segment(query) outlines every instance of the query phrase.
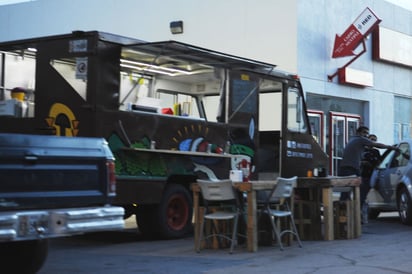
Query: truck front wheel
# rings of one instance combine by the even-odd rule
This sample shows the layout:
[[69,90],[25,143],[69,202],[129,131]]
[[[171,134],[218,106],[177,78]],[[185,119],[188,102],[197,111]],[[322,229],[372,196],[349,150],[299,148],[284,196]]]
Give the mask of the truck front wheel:
[[22,241],[1,243],[0,245],[1,269],[6,270],[5,273],[34,273],[38,272],[43,265],[47,257],[48,251],[48,239],[42,240]]
[[161,237],[166,238],[180,238],[189,233],[192,229],[192,224],[193,202],[190,193],[184,186],[176,184],[171,184],[166,187],[160,204],[158,208],[158,227]]

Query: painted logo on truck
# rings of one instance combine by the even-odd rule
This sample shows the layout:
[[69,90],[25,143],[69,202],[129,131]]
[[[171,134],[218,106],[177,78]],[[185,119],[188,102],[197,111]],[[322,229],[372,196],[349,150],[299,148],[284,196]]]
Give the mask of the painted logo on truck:
[[46,119],[48,126],[55,129],[55,135],[60,136],[68,136],[70,137],[77,136],[78,132],[79,121],[76,118],[74,114],[69,107],[63,104],[59,103],[55,103],[50,107],[49,115]]

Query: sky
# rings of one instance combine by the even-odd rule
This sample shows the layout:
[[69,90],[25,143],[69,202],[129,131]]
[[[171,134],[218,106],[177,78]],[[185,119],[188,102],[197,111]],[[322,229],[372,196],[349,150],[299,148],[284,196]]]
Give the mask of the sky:
[[[395,4],[404,8],[412,11],[412,1],[410,0],[384,0],[386,1]],[[0,5],[4,5],[16,3],[23,2],[27,2],[32,1],[34,0],[0,0]]]
[[13,3],[28,2],[32,0],[30,0],[0,0],[0,5],[15,4]]
[[[384,0],[386,1],[395,4],[404,8],[412,11],[412,1],[410,0]],[[0,5],[4,5],[16,3],[25,2],[34,1],[36,0],[0,0]]]

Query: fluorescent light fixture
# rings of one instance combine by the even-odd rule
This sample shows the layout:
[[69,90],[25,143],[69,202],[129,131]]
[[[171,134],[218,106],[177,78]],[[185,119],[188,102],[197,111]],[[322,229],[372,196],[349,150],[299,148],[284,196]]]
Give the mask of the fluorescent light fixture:
[[157,73],[163,74],[171,76],[173,76],[173,73],[171,73],[163,71],[153,69],[149,68],[144,68],[136,66],[124,64],[120,64],[120,66],[133,69],[141,71],[147,71]]
[[187,71],[173,68],[163,67],[146,63],[134,61],[123,59],[121,59],[121,66],[124,67],[130,68],[142,71],[147,71],[173,76],[176,74],[185,74],[189,75],[193,73]]

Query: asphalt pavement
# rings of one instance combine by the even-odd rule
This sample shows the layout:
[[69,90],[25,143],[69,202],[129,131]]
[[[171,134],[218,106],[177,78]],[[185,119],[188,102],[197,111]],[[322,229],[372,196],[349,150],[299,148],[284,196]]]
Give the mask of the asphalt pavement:
[[271,273],[316,274],[347,273],[377,274],[384,273],[412,273],[412,262],[410,253],[412,249],[412,227],[401,224],[396,214],[388,214],[363,226],[363,232],[360,238],[349,240],[319,241],[303,241],[303,248],[299,248],[296,242],[291,246],[286,246],[283,252],[277,246],[265,247],[259,247],[258,252],[252,253],[248,252],[245,246],[236,247],[233,254],[229,254],[228,249],[217,250],[205,249],[198,253],[194,252],[193,237],[189,236],[183,239],[163,241],[154,241],[146,240],[137,234],[132,226],[121,232],[100,233],[64,239],[56,239],[52,241],[48,260],[39,274],[92,273],[106,274],[127,273],[166,273],[170,274],[197,273],[230,274]]

